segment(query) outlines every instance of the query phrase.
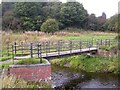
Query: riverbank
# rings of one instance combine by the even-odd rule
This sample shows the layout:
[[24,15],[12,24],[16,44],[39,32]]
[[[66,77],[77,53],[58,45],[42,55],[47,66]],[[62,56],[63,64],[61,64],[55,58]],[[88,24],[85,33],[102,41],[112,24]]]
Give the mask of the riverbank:
[[87,72],[102,72],[102,73],[106,72],[109,73],[107,72],[116,73],[120,73],[120,68],[118,64],[118,60],[116,56],[110,57],[104,57],[96,56],[94,57],[86,55],[80,55],[76,56],[72,56],[64,58],[60,58],[49,61],[53,64],[57,64],[55,65],[70,67],[76,69],[80,69]]
[[61,88],[66,90],[67,89],[73,89],[74,87],[74,90],[77,90],[81,88],[116,88],[120,85],[118,81],[119,74],[109,73],[102,73],[90,72],[86,72],[82,71],[79,69],[75,70],[77,69],[62,66],[54,65],[52,63],[52,83],[53,87],[56,87],[57,89],[61,89]]

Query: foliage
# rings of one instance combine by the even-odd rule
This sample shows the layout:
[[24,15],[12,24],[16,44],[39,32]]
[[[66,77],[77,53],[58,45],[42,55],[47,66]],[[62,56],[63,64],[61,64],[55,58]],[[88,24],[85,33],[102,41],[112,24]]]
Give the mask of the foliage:
[[96,31],[96,30],[105,31],[104,29],[103,22],[102,24],[100,19],[93,14],[92,15],[88,15],[87,11],[81,3],[77,2],[68,2],[64,3],[57,1],[59,2],[38,2],[14,2],[16,3],[8,2],[10,3],[3,2],[3,15],[2,13],[3,19],[3,30],[12,30],[17,32],[18,30],[21,31],[39,31],[42,24],[49,18],[53,18],[57,20],[58,22],[59,28],[62,29],[68,27],[76,27],[86,29],[90,29]]
[[10,77],[0,78],[0,81],[2,81],[2,88],[51,88],[51,86],[46,82],[28,82],[22,79],[14,77],[15,76],[8,76]]
[[115,15],[108,19],[104,26],[105,26],[105,28],[109,31],[119,32],[118,31],[118,14]]
[[119,34],[114,38],[119,41],[120,41],[120,35]]
[[33,2],[18,2],[20,3],[15,3],[14,10],[15,16],[19,18],[21,23],[21,27],[24,27],[22,29],[26,30],[30,29],[31,30],[38,30],[38,27],[39,29],[42,21],[41,16],[42,10],[41,6],[42,8],[42,4],[41,3]]
[[[14,65],[25,65],[36,64],[40,64],[40,59],[29,58],[27,59],[22,59],[14,62]],[[13,65],[13,62],[7,62],[9,63],[2,64],[2,68],[8,68],[10,66],[8,65]],[[46,62],[43,58],[42,60],[42,63],[45,64],[46,64]]]
[[[19,60],[17,63],[16,61],[16,65],[23,65],[36,64],[40,64],[40,59],[28,58],[29,59],[25,59]],[[46,62],[43,58],[43,62],[41,63],[45,64]]]
[[110,58],[106,57],[92,57],[85,55],[80,55],[78,56],[73,56],[66,58],[59,59],[55,59],[50,62],[53,64],[55,64],[63,66],[67,64],[69,67],[73,67],[74,68],[83,70],[89,72],[116,72],[116,71],[118,68],[118,62],[116,57],[108,57]]
[[1,57],[1,60],[0,61],[4,61],[10,59],[12,59],[12,55],[8,56]]
[[59,30],[59,27],[57,21],[54,19],[48,19],[47,21],[43,23],[41,27],[41,31],[50,33],[51,31],[52,33]]
[[77,2],[68,2],[64,4],[63,5],[60,11],[61,17],[60,22],[65,26],[69,26],[74,25],[79,26],[77,25],[81,26],[81,23],[86,19],[88,15],[86,10],[84,9],[83,5]]

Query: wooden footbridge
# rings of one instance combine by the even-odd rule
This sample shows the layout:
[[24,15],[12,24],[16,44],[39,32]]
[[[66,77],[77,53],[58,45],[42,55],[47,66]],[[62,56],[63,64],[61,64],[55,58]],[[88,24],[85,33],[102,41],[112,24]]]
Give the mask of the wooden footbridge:
[[94,52],[94,53],[98,51],[100,45],[108,46],[109,45],[114,42],[111,42],[111,40],[109,40],[103,41],[104,40],[96,41],[96,42],[92,40],[86,41],[74,41],[76,40],[66,41],[61,40],[59,41],[50,41],[38,42],[30,43],[26,43],[20,42],[22,43],[16,43],[16,42],[12,44],[9,44],[8,47],[8,55],[12,55],[13,56],[13,60],[16,59],[33,58],[40,58],[40,63],[42,63],[42,58],[48,58],[61,57],[69,55],[72,55],[86,53],[90,53]]

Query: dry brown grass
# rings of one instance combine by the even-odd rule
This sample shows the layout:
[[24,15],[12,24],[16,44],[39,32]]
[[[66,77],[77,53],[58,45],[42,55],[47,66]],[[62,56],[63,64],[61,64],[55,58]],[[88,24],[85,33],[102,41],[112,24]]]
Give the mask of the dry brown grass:
[[71,32],[73,33],[68,32],[64,32],[62,31],[60,32],[55,32],[54,35],[61,36],[78,36],[83,35],[81,33]]
[[53,34],[49,33],[49,34],[47,33],[35,31],[27,31],[29,32],[22,33],[18,33],[6,32],[2,32],[2,46],[4,47],[5,45],[5,48],[8,43],[18,42],[16,43],[21,42],[35,42],[46,41],[50,40],[51,41],[55,41],[60,40],[65,38],[61,36],[67,36],[65,37],[69,36],[67,37],[72,36],[74,37],[75,36],[81,37],[79,36],[85,36],[85,37],[89,35],[90,36],[102,36],[100,35],[106,36],[111,35],[115,35],[115,33],[111,33],[97,32],[86,31],[78,33],[76,32],[66,32],[60,31],[62,32],[56,32]]

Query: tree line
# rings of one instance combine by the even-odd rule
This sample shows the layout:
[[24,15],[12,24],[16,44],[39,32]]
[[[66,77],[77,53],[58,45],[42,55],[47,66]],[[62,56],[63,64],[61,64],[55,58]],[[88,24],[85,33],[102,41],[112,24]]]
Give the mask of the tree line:
[[[60,2],[3,2],[2,5],[2,29],[5,31],[9,30],[18,31],[36,31],[54,32],[54,31],[63,29],[69,27],[74,27],[81,28],[86,30],[103,31],[109,30],[110,31],[117,31],[117,27],[118,25],[117,21],[118,15],[116,15],[107,20],[105,18],[104,20],[100,19],[102,17],[96,17],[95,14],[93,14],[89,15],[87,11],[81,3],[77,2],[68,2],[64,3]],[[49,29],[50,27],[50,31]]]

